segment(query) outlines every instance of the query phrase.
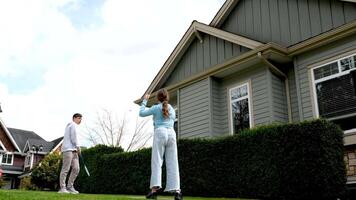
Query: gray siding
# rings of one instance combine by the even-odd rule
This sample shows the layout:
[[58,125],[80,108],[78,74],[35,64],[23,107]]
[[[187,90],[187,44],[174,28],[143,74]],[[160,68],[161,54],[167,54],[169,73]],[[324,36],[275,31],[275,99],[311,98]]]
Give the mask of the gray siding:
[[324,45],[324,46],[314,50],[307,53],[301,54],[294,58],[295,72],[295,78],[297,86],[298,101],[300,116],[300,120],[305,120],[314,118],[312,102],[313,100],[311,94],[310,88],[312,84],[309,77],[309,73],[308,66],[315,63],[320,62],[326,59],[337,56],[343,53],[356,49],[356,35],[351,36],[333,43],[329,45]]
[[199,40],[195,39],[184,54],[171,74],[163,86],[164,87],[177,83],[185,79],[201,72],[205,71],[211,67],[221,63],[235,56],[241,55],[243,53],[248,51],[249,49],[215,37],[208,35],[203,35],[203,43],[200,43]]
[[229,129],[228,114],[229,116],[227,100],[228,102],[228,96],[227,90],[223,85],[221,80],[213,79],[211,80],[212,89],[211,87],[212,93],[212,134],[217,136],[220,135],[225,135],[229,133]]
[[288,111],[286,93],[285,84],[285,80],[283,80],[278,77],[270,72],[267,73],[271,73],[271,82],[272,84],[271,89],[272,96],[271,94],[272,102],[272,110],[273,122],[279,122],[284,123],[288,122]]
[[267,69],[263,66],[251,66],[250,70],[246,70],[230,75],[230,76],[220,80],[212,80],[212,108],[213,112],[212,125],[213,135],[226,135],[230,133],[229,111],[228,98],[228,91],[230,88],[246,82],[252,83],[250,85],[252,91],[252,101],[250,98],[250,103],[252,102],[252,108],[253,122],[254,126],[262,125],[263,124],[267,124],[271,122],[271,103],[268,97],[270,89],[269,87],[267,75]]
[[271,122],[271,106],[270,98],[267,97],[270,95],[270,86],[267,74],[267,70],[265,67],[261,67],[260,70],[256,71],[252,77],[252,92],[253,104],[254,126],[262,125],[267,124]]
[[292,122],[298,122],[300,121],[299,114],[298,101],[296,84],[294,67],[292,66],[291,65],[287,74],[289,83],[289,89],[291,106],[292,116]]
[[251,38],[263,42],[273,42],[288,46],[294,44],[352,21],[356,19],[356,3],[342,2],[338,0],[241,0],[239,2],[222,25],[221,29]]
[[210,104],[209,79],[206,79],[192,84],[179,90],[179,137],[184,138],[199,137],[203,137],[210,136]]

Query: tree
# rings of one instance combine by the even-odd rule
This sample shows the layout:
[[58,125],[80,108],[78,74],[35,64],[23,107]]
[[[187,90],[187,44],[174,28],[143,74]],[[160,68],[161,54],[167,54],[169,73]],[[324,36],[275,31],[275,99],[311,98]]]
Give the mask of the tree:
[[31,175],[33,184],[42,189],[58,190],[59,175],[61,168],[61,157],[59,154],[53,153],[45,156],[43,160],[34,168]]
[[114,147],[123,147],[124,137],[129,142],[127,146],[126,151],[132,151],[140,149],[146,146],[147,142],[152,138],[152,133],[149,133],[146,126],[149,120],[145,119],[139,119],[137,116],[135,123],[135,127],[133,131],[129,131],[129,121],[127,120],[126,113],[120,120],[110,111],[106,109],[102,109],[101,112],[97,112],[97,116],[95,121],[91,127],[87,127],[86,135],[88,140],[94,145],[103,144]]

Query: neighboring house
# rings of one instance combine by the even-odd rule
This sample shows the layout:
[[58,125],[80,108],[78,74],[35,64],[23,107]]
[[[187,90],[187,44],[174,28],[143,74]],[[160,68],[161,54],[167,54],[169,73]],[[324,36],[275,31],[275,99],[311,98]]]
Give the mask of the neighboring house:
[[[356,0],[348,0],[227,0],[208,26],[194,20],[147,89],[146,93],[152,93],[149,105],[153,104],[157,90],[163,87],[167,88],[171,96],[171,101],[178,114],[177,130],[179,138],[208,137],[236,134],[243,129],[276,122],[282,123],[297,122],[323,117],[341,126],[345,133],[344,138],[346,150],[345,159],[347,166],[348,183],[356,183],[356,74]],[[141,99],[134,101],[139,104]]]
[[[39,136],[35,132],[11,128],[7,128],[0,118],[0,167],[3,171],[3,176],[6,183],[5,188],[11,189],[18,188],[20,179],[18,178],[28,175],[31,169],[35,166],[42,160],[44,156],[51,152],[56,152],[60,151],[60,147],[63,139],[62,137],[50,142],[48,142]],[[36,146],[42,146],[41,151],[36,151],[33,147]]]

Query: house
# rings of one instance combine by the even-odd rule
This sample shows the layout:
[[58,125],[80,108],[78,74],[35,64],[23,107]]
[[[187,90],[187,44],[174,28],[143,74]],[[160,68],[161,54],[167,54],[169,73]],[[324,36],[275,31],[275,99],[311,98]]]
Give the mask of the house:
[[[178,120],[176,125],[179,138],[209,137],[236,134],[243,129],[271,123],[279,123],[298,122],[318,118],[325,118],[339,125],[344,130],[345,156],[347,167],[348,183],[356,183],[356,34],[356,0],[350,0],[246,0],[227,0],[208,25],[196,21],[192,23],[149,86],[145,93],[152,93],[149,105],[154,103],[157,90],[163,87],[167,88],[171,96],[171,103],[177,111]],[[140,104],[141,98],[134,102]]]
[[4,188],[11,189],[18,188],[21,177],[28,175],[31,169],[35,166],[42,160],[44,156],[51,152],[56,152],[60,151],[60,147],[62,143],[63,137],[57,139],[50,142],[48,142],[35,133],[31,131],[29,131],[11,128],[7,128],[0,118],[0,169],[2,169],[2,174],[6,184]]

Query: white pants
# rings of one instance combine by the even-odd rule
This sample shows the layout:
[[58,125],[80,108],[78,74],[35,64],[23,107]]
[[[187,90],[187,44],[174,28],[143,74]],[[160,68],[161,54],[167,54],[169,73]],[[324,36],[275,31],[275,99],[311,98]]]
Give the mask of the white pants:
[[151,164],[151,173],[150,188],[157,187],[161,188],[161,179],[163,158],[165,158],[166,167],[167,173],[166,186],[165,191],[180,191],[180,184],[179,171],[177,149],[176,138],[176,134],[173,128],[168,128],[160,127],[155,129],[154,134],[152,151]]

